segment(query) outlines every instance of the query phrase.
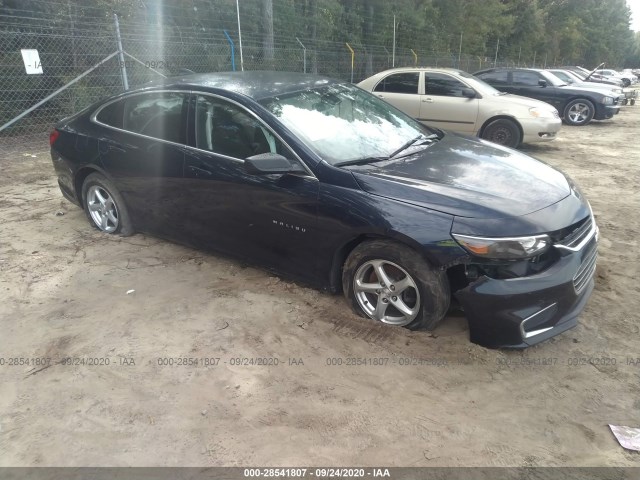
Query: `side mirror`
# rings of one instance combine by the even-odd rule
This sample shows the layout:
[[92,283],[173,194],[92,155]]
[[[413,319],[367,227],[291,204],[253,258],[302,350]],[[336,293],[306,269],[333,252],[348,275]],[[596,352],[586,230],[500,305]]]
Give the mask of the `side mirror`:
[[245,169],[248,173],[258,175],[283,174],[299,172],[303,171],[302,167],[296,163],[292,162],[280,154],[274,153],[263,153],[246,158],[245,163]]
[[470,99],[478,97],[477,96],[476,91],[471,88],[463,88],[461,92],[463,96]]
[[547,81],[543,79],[541,79],[538,81],[538,85],[541,87],[547,87]]

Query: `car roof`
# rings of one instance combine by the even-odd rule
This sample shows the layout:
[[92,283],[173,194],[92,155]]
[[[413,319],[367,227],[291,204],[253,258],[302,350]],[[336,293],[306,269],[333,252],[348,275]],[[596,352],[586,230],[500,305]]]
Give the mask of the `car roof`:
[[439,72],[458,73],[456,74],[464,73],[468,73],[459,69],[443,67],[436,67],[418,66],[413,67],[398,67],[390,69],[385,70],[376,74],[377,75],[383,74],[387,74],[406,71],[426,71]]
[[500,71],[530,71],[541,72],[545,71],[544,69],[536,68],[514,67],[492,67],[494,68],[484,69],[477,72],[477,73],[481,72]]
[[256,100],[294,92],[307,90],[333,84],[347,83],[330,78],[308,74],[289,72],[257,71],[246,71],[244,72],[225,72],[194,74],[163,79],[146,86],[187,89],[188,88],[199,89],[221,89],[247,96]]

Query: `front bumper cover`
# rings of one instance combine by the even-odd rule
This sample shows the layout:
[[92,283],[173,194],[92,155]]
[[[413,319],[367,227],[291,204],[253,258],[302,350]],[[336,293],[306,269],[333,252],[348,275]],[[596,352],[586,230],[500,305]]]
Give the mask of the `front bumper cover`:
[[509,279],[494,279],[484,276],[457,292],[456,296],[463,306],[469,325],[471,341],[489,348],[524,348],[538,343],[574,327],[577,323],[577,318],[585,306],[594,287],[593,277],[597,255],[597,226],[594,233],[585,245],[578,251],[563,250],[557,262],[543,272],[531,276]]

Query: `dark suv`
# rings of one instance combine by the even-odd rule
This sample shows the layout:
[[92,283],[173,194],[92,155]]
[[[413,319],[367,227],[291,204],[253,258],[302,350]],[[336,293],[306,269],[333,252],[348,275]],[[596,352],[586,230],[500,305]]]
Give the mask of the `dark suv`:
[[609,119],[619,112],[618,99],[604,93],[584,87],[576,87],[568,86],[556,77],[543,70],[537,69],[513,68],[494,68],[476,72],[474,75],[499,90],[505,92],[533,98],[546,102],[555,106],[566,124],[579,126],[588,124],[592,119],[600,120]]

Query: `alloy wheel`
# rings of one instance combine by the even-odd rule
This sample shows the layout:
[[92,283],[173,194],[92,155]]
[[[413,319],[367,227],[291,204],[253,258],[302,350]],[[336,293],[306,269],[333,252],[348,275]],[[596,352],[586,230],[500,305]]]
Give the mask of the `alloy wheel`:
[[87,205],[91,218],[99,229],[107,233],[112,233],[116,231],[119,224],[117,207],[108,191],[98,185],[92,185],[87,192]]
[[585,122],[589,117],[590,111],[590,107],[583,103],[578,102],[571,106],[569,110],[568,115],[571,121],[577,124]]
[[358,303],[367,316],[384,323],[399,326],[405,326],[412,322],[418,314],[421,306],[420,296],[416,282],[406,270],[394,263],[385,260],[375,259],[366,262],[359,267],[354,277],[353,283],[354,293]]

